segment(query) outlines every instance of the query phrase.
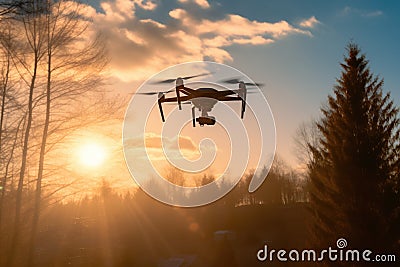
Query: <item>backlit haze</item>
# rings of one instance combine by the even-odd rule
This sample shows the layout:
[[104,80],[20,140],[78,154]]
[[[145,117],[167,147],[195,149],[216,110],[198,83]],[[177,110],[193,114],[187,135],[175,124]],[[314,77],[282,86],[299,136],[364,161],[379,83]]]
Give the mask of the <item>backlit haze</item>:
[[[169,1],[117,0],[113,1],[86,1],[86,7],[81,10],[82,16],[93,21],[91,32],[100,31],[106,40],[110,58],[109,75],[109,89],[129,99],[142,83],[160,71],[173,65],[191,61],[213,61],[229,65],[248,75],[253,81],[265,84],[261,89],[271,108],[276,126],[277,155],[295,169],[298,165],[293,139],[300,124],[319,116],[319,108],[325,101],[340,72],[339,62],[343,59],[345,45],[351,41],[357,42],[371,61],[371,70],[385,79],[385,89],[391,91],[394,100],[399,105],[400,93],[400,81],[394,67],[400,59],[398,48],[400,19],[398,13],[400,4],[396,1],[375,2],[367,1],[235,1],[180,0]],[[107,149],[109,138],[98,133],[100,141],[85,150],[86,142],[82,142],[80,165],[86,162],[84,154],[98,150],[97,156],[106,160],[98,166],[99,176],[121,176],[126,184],[132,183],[125,180],[128,175],[122,155],[112,155],[113,151],[121,149],[118,144],[112,149]],[[200,157],[199,142],[204,131],[210,131],[224,141],[224,131],[216,127],[193,128],[185,127],[178,141],[184,156],[192,160]],[[160,154],[157,136],[150,134],[147,138],[153,159],[157,160]],[[157,108],[151,113],[150,127],[160,127],[162,123]],[[227,160],[225,156],[217,157],[216,164],[211,170],[218,173]],[[147,101],[157,101],[157,96],[145,96]],[[94,162],[82,167],[95,169]],[[184,113],[190,117],[190,108],[184,108]],[[122,122],[115,124],[115,129],[122,129]],[[154,85],[154,91],[166,89]],[[112,136],[113,142],[121,137]],[[258,96],[250,95],[249,101]],[[219,117],[215,110],[212,115]],[[235,109],[239,113],[239,103]],[[141,116],[139,109],[136,116]],[[166,140],[171,143],[177,140]],[[228,88],[238,88],[234,85]]]

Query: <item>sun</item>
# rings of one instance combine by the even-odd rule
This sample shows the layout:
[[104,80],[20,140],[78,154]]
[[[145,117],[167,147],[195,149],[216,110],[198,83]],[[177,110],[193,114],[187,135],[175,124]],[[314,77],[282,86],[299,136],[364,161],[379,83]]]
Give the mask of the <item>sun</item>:
[[97,143],[86,143],[80,147],[78,154],[79,154],[79,159],[81,164],[86,166],[89,167],[97,167],[103,164],[106,159],[107,154],[105,148],[101,145]]

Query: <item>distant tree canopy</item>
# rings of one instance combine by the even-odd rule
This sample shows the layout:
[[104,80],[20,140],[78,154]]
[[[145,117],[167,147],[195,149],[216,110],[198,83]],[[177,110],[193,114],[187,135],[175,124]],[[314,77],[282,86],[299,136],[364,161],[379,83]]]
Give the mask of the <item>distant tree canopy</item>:
[[251,193],[248,192],[249,185],[253,177],[254,173],[251,172],[244,176],[239,183],[235,186],[233,190],[226,195],[222,200],[228,206],[258,205],[262,204],[267,205],[282,205],[291,204],[299,202],[308,202],[308,194],[306,186],[306,181],[300,177],[299,173],[298,173],[289,167],[278,157],[276,157],[272,165],[264,182],[255,192]]
[[313,158],[309,161],[310,198],[315,218],[313,227],[316,240],[320,241],[320,245],[332,245],[340,237],[346,238],[352,247],[359,247],[383,249],[395,248],[397,242],[400,238],[399,231],[399,210],[400,206],[399,195],[399,140],[400,139],[398,109],[390,98],[390,94],[382,92],[383,80],[372,74],[368,66],[368,62],[356,44],[350,43],[347,47],[347,54],[342,65],[342,73],[333,91],[333,95],[329,96],[327,106],[322,108],[322,119],[316,124],[322,136],[316,144],[308,143]]

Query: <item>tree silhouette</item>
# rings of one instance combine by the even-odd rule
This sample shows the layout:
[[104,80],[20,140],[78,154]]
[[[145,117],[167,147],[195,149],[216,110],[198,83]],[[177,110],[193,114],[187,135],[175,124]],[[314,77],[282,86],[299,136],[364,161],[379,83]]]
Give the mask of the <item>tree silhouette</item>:
[[[105,75],[103,71],[108,59],[103,40],[99,35],[93,36],[86,34],[92,22],[82,19],[80,11],[83,6],[76,1],[50,1],[44,0],[0,1],[0,107],[0,229],[9,235],[0,237],[0,247],[5,247],[4,252],[0,252],[0,265],[10,266],[15,265],[20,266],[26,261],[30,267],[34,264],[34,256],[38,254],[35,245],[41,215],[50,203],[61,200],[61,191],[79,179],[77,173],[71,182],[67,177],[71,170],[54,154],[68,153],[68,138],[76,131],[111,119],[110,107],[117,113],[122,105],[115,101],[118,97],[113,96],[113,100],[107,100],[105,90],[101,86]],[[17,257],[24,253],[26,257]]]
[[15,16],[13,15],[20,14],[25,14],[29,11],[29,7],[33,4],[33,0],[6,0],[4,1],[0,1],[0,20],[4,17],[8,15]]
[[396,210],[399,206],[399,196],[394,185],[399,182],[399,124],[398,111],[389,95],[382,92],[383,80],[371,73],[368,66],[368,62],[356,44],[350,43],[347,47],[347,55],[341,65],[342,73],[334,89],[334,94],[329,96],[327,106],[322,108],[323,117],[317,124],[321,137],[317,144],[308,143],[312,153],[312,159],[309,163],[310,189],[311,204],[315,215],[314,226],[314,234],[320,245],[332,245],[339,237],[346,237],[352,247],[367,247],[371,249],[387,249],[392,247],[399,238],[399,233],[394,231],[396,223]]

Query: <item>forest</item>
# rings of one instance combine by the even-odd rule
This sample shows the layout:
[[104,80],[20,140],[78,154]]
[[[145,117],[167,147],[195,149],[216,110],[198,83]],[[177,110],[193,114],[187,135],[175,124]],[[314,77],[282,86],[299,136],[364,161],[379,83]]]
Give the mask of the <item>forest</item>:
[[[263,185],[252,194],[247,191],[252,174],[247,172],[234,189],[216,202],[197,208],[179,208],[159,203],[137,187],[122,192],[106,177],[99,179],[93,192],[87,193],[80,188],[85,180],[63,160],[73,142],[71,136],[90,127],[102,127],[117,122],[121,123],[126,100],[106,89],[108,56],[105,41],[101,34],[91,31],[88,21],[79,14],[80,4],[74,1],[18,0],[20,1],[0,1],[0,266],[8,267],[21,266],[125,266],[263,266],[267,264],[257,260],[256,252],[267,244],[273,248],[322,249],[335,245],[339,238],[346,238],[350,248],[369,248],[375,253],[395,255],[397,262],[387,262],[381,266],[397,266],[400,259],[400,127],[399,109],[389,93],[383,90],[383,79],[369,71],[369,62],[357,44],[349,42],[341,65],[341,74],[321,110],[319,118],[299,126],[295,139],[297,153],[304,169],[293,169],[277,156]],[[297,262],[298,266],[372,266],[367,262]],[[214,179],[212,175],[203,175],[202,184],[206,184]],[[274,262],[274,266],[293,266],[291,262]]]

